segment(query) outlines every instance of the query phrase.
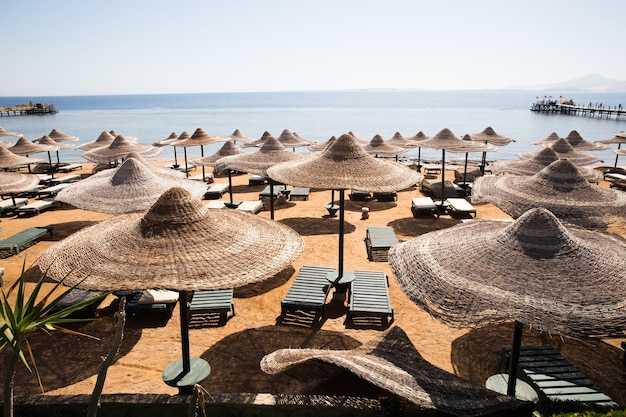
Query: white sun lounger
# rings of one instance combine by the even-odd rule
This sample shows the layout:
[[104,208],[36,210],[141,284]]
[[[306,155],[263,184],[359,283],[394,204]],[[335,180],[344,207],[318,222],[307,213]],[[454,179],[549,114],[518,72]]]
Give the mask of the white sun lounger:
[[417,197],[412,199],[411,210],[414,217],[419,217],[420,214],[430,214],[434,215],[437,211],[437,207],[431,197]]
[[225,202],[221,200],[213,200],[204,205],[206,206],[205,207],[216,209],[226,208]]
[[451,214],[468,214],[476,218],[476,211],[475,207],[466,200],[462,198],[448,198],[446,201],[448,205],[448,209]]
[[222,197],[224,193],[228,191],[229,184],[227,183],[213,183],[208,189],[205,193],[204,195],[204,199],[218,199]]
[[51,199],[40,199],[42,200],[37,200],[33,202],[22,206],[15,210],[18,216],[30,214],[31,215],[39,215],[41,212],[53,207],[55,205],[55,201]]
[[[28,198],[24,198],[20,197],[21,198],[15,198],[14,200],[11,198],[0,200],[0,215],[6,212],[11,212],[15,211],[18,207],[22,206],[28,203]],[[15,200],[15,205],[14,203]]]
[[259,200],[245,200],[247,201],[242,201],[237,208],[237,210],[239,210],[255,214],[262,210],[263,210],[263,202]]

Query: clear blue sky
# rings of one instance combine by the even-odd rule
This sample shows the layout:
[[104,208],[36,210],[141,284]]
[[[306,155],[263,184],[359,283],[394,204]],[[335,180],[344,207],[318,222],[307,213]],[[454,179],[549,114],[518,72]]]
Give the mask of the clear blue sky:
[[38,96],[57,95],[265,91],[378,88],[485,89],[555,83],[594,73],[618,80],[626,80],[626,55],[624,51],[626,1],[616,0],[600,2],[571,0],[477,1],[361,0],[174,0],[107,0],[99,1],[34,0],[3,2],[0,46],[0,96]]

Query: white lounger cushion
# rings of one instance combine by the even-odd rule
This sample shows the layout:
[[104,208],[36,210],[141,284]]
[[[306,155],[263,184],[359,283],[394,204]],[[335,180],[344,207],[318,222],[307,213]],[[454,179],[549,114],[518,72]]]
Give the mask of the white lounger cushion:
[[476,211],[475,207],[468,202],[468,201],[462,198],[448,198],[447,201],[451,208],[456,211],[461,212],[467,212],[472,213],[476,212]]
[[166,290],[153,289],[149,289],[144,291],[138,301],[138,304],[168,303],[175,303],[178,299],[179,295],[178,292]]
[[436,206],[434,202],[431,197],[418,197],[412,199],[412,206],[420,210],[427,210],[436,209]]

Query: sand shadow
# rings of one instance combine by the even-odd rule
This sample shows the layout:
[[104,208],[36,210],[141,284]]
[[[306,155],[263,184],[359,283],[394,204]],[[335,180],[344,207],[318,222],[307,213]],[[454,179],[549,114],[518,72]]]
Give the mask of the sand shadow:
[[261,282],[234,289],[234,298],[248,298],[260,295],[282,286],[288,282],[295,273],[295,268],[291,265],[277,274],[270,278]]
[[[303,236],[338,234],[339,228],[339,222],[338,218],[333,218],[325,216],[321,218],[302,217],[282,219],[278,221],[290,227]],[[353,225],[344,221],[344,233],[346,234],[353,233],[357,228]]]
[[[615,401],[623,406],[626,402],[626,393],[623,388],[626,384],[626,368],[622,366],[624,351],[599,339],[563,339],[557,336],[539,332],[524,326],[522,345],[552,345],[566,359],[598,387]],[[456,374],[472,382],[483,386],[487,378],[497,372],[499,361],[498,350],[511,345],[513,336],[513,323],[501,323],[475,329],[453,341],[452,346],[451,359]]]
[[48,225],[53,228],[53,232],[51,237],[47,240],[58,241],[62,240],[72,234],[86,227],[99,223],[98,221],[73,221],[69,222],[59,223]]
[[345,210],[350,211],[361,212],[363,207],[367,207],[370,212],[374,212],[378,211],[387,210],[397,207],[397,202],[382,202],[374,200],[366,201],[361,201],[345,200]]
[[424,216],[426,217],[414,218],[404,218],[391,221],[387,225],[392,227],[397,234],[404,236],[416,237],[429,232],[445,229],[459,224],[459,221],[454,219],[440,218],[435,218],[431,216]]
[[273,375],[266,374],[260,368],[260,361],[265,355],[282,348],[351,349],[361,346],[360,342],[339,332],[308,329],[290,326],[268,326],[254,329],[249,329],[227,336],[200,356],[211,364],[211,375],[200,384],[211,393],[254,392],[294,395],[303,394],[322,394],[349,395],[347,390],[356,396],[363,396],[370,389],[378,389],[353,376],[348,372],[331,365],[316,361],[294,366],[283,372]]
[[[84,380],[97,374],[102,363],[102,357],[106,356],[111,346],[116,330],[116,320],[111,315],[100,317],[96,320],[84,323],[69,324],[64,327],[96,337],[100,340],[57,332],[52,332],[48,334],[41,332],[34,334],[28,339],[42,380],[43,387],[47,391],[65,387]],[[35,372],[31,373],[19,362],[15,378],[16,398],[27,395],[39,395],[40,391]],[[142,329],[132,329],[125,326],[124,336],[118,357],[123,357],[134,347],[141,337]],[[1,354],[0,369],[4,369],[9,350],[5,349]]]

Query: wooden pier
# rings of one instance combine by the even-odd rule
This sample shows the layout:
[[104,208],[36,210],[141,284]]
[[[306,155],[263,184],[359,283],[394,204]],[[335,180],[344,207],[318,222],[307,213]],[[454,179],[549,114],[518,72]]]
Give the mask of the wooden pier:
[[561,114],[578,116],[582,116],[611,119],[614,118],[615,120],[626,119],[626,110],[621,105],[605,107],[602,105],[594,105],[590,103],[590,105],[586,106],[577,105],[570,102],[562,103],[555,100],[543,100],[533,103],[530,110],[535,112]]
[[24,104],[8,107],[0,107],[0,117],[10,116],[31,115],[43,115],[54,114],[58,112],[55,108],[53,104],[29,103],[31,104]]

